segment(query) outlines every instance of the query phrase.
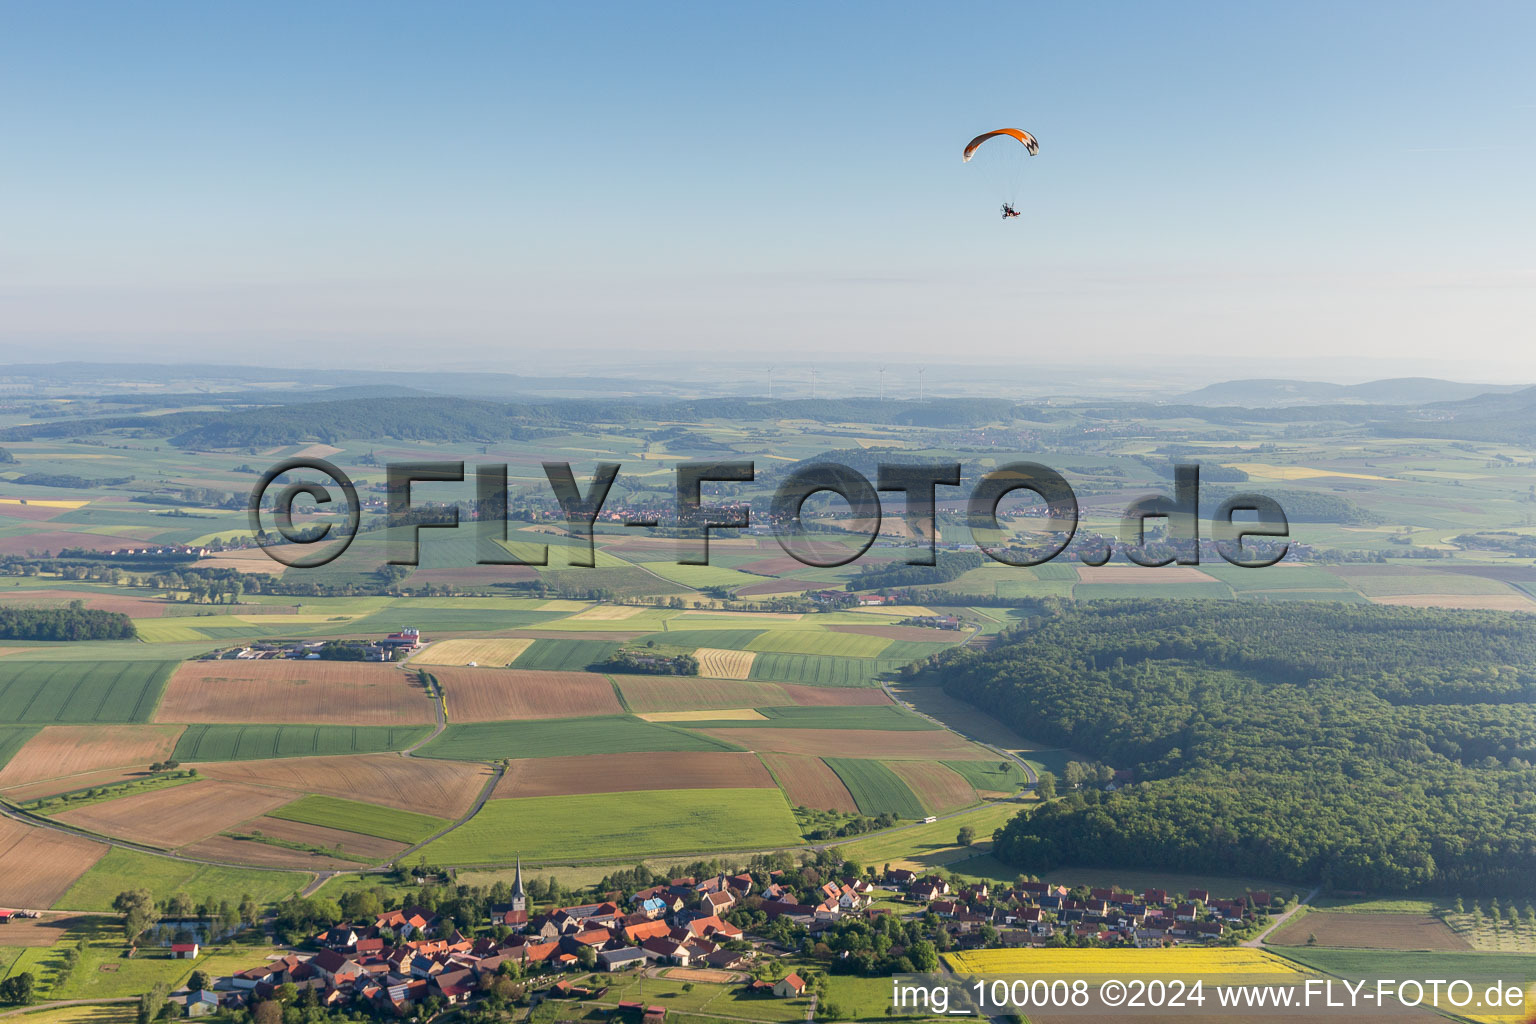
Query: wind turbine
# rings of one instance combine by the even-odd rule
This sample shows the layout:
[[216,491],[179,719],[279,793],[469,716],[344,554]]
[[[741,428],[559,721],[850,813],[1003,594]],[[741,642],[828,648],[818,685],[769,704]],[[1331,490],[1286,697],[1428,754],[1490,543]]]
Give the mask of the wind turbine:
[[816,371],[814,365],[810,369],[810,379],[811,399],[816,400]]
[[773,401],[773,389],[774,383],[773,379],[775,367],[770,366],[768,369],[768,388],[770,401]]
[[881,367],[878,372],[879,378],[879,401],[883,402],[885,397],[884,382],[884,378],[886,371],[886,367]]
[[919,368],[917,371],[919,387],[919,402],[923,401],[924,392],[923,387],[923,376],[925,372],[925,368]]

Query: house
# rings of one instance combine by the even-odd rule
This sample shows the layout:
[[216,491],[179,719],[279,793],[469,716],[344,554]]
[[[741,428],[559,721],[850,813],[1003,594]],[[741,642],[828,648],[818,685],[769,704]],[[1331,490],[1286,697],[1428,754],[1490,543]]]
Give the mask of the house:
[[200,950],[199,943],[193,942],[191,943],[180,943],[171,945],[171,957],[177,959],[195,959],[199,956]]
[[642,966],[653,961],[657,955],[642,947],[631,947],[604,951],[597,954],[597,962],[600,970],[613,971]]
[[689,923],[688,930],[693,937],[705,939],[715,942],[738,940],[742,938],[743,933],[739,928],[724,921],[717,917],[699,918]]
[[671,928],[664,920],[655,920],[624,927],[622,931],[626,940],[631,943],[643,943],[646,939],[664,937],[670,934]]
[[900,887],[908,887],[919,878],[915,872],[907,869],[893,868],[885,872],[885,879],[887,883]]
[[729,912],[736,902],[736,898],[727,891],[706,894],[701,903],[700,910],[710,916],[716,916]]
[[1190,889],[1186,895],[1187,900],[1192,901],[1205,902],[1209,902],[1210,898],[1209,891],[1202,889]]
[[220,1000],[217,993],[205,990],[200,990],[195,992],[189,992],[185,998],[185,1015],[189,1017],[199,1017],[213,1013],[220,1008]]
[[450,971],[444,971],[435,978],[433,984],[446,1002],[451,1005],[466,1003],[476,987],[474,972],[468,968]]
[[790,998],[802,996],[806,988],[806,982],[797,973],[791,973],[773,985],[773,995],[782,998]]

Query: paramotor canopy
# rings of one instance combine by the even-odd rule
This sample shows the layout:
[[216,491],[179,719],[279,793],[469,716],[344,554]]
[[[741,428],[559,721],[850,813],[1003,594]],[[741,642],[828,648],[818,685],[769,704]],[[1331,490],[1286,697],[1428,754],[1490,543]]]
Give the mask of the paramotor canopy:
[[1038,141],[1029,133],[1018,129],[1006,128],[983,133],[972,140],[965,148],[963,154],[963,162],[969,162],[977,150],[984,142],[999,136],[1005,136],[1013,138],[1025,146],[1031,156],[1037,155],[1039,147]]

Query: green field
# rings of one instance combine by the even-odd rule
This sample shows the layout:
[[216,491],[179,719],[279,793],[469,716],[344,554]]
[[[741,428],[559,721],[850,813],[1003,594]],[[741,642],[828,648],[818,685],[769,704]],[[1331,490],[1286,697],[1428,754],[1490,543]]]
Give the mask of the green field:
[[580,753],[629,753],[645,751],[701,751],[737,749],[715,740],[666,725],[649,723],[630,716],[597,716],[580,718],[529,721],[450,724],[441,735],[420,749],[419,756],[461,760],[488,760],[566,755]]
[[359,834],[414,844],[449,826],[450,820],[379,805],[321,795],[311,794],[268,813],[271,817],[323,826]]
[[891,643],[890,639],[858,633],[821,632],[802,629],[776,629],[763,632],[746,646],[748,650],[767,653],[834,656],[856,658],[877,658]]
[[881,673],[897,671],[902,663],[878,659],[844,658],[798,654],[760,653],[753,661],[750,676],[753,680],[786,682],[838,686],[860,686],[873,685]]
[[297,892],[310,881],[311,875],[304,872],[256,870],[191,863],[114,847],[82,876],[54,906],[60,909],[100,911],[110,911],[113,899],[125,890],[141,887],[148,888],[160,900],[185,891],[196,900],[212,899],[215,903],[223,899],[238,900],[248,893],[264,904],[279,901]]
[[517,857],[538,861],[605,858],[628,859],[649,854],[780,847],[802,842],[793,814],[778,789],[703,789],[540,797],[491,800],[471,821],[424,848],[423,854],[429,862],[447,864],[510,863]]
[[962,857],[969,851],[956,844],[957,831],[966,825],[974,828],[978,842],[988,842],[993,831],[1004,824],[1022,809],[1021,804],[993,803],[932,823],[888,830],[837,847],[844,857],[864,865],[880,865],[895,861],[914,861],[930,867]]
[[326,725],[194,724],[188,726],[177,742],[173,757],[182,762],[249,760],[318,755],[376,753],[405,749],[430,734],[430,726],[332,726]]
[[1536,954],[1473,952],[1373,950],[1307,947],[1265,946],[1270,950],[1304,965],[1338,976],[1352,979],[1407,978],[1484,979],[1498,979],[1525,987],[1536,980]]
[[1201,571],[1229,585],[1236,591],[1299,590],[1321,591],[1334,589],[1347,591],[1350,587],[1337,575],[1317,566],[1285,564],[1261,568],[1242,568],[1218,561],[1214,563],[1201,563]]
[[673,560],[648,562],[644,568],[664,579],[692,589],[721,588],[732,589],[764,582],[765,577],[742,572],[719,565],[713,564],[702,566],[680,564]]
[[1010,792],[1025,784],[1026,779],[1021,769],[1011,761],[943,761],[944,765],[959,774],[977,790]]
[[619,648],[618,644],[599,641],[571,639],[536,639],[528,649],[512,662],[511,667],[519,669],[551,671],[583,671],[590,665],[604,662]]
[[643,635],[633,642],[638,647],[650,642],[672,646],[693,648],[702,647],[721,649],[748,649],[750,643],[764,632],[760,629],[728,628],[715,629],[699,628],[681,628]]
[[926,731],[938,728],[930,722],[893,705],[819,707],[815,706],[765,707],[756,709],[766,720],[689,721],[687,727],[730,728],[734,727],[755,728],[774,727],[861,730],[873,729],[878,730]]
[[178,663],[171,661],[18,661],[9,659],[0,660],[0,723],[140,723],[149,721],[166,681]]
[[834,770],[850,792],[861,813],[872,816],[884,813],[889,813],[901,818],[921,819],[928,814],[912,790],[883,763],[875,760],[825,757],[826,764]]
[[407,624],[400,616],[407,615],[410,625],[426,633],[446,631],[474,632],[533,627],[545,622],[563,617],[567,613],[489,608],[419,608],[413,602],[403,607],[388,609],[353,621],[346,626],[346,632],[371,633],[390,633]]
[[1056,561],[1053,561],[1029,567],[1020,572],[1027,572],[1040,581],[1058,581],[1077,582],[1079,578],[1075,566]]
[[881,654],[881,660],[905,663],[922,660],[949,648],[964,640],[969,634],[969,630],[951,632],[953,639],[949,641],[907,641],[901,640],[891,641]]

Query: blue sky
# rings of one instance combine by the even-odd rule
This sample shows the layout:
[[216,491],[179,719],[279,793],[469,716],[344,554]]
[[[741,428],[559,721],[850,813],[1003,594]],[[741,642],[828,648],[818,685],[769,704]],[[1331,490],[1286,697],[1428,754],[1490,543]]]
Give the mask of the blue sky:
[[[1419,372],[1536,380],[1529,330],[1536,310],[1535,78],[1529,54],[1536,9],[1527,4],[564,4],[0,3],[0,356],[262,359],[339,366],[430,346],[438,366],[583,370],[593,359],[881,357],[1006,363],[1189,362],[1258,366],[1313,377]],[[1025,169],[1018,222],[1000,222],[996,188],[958,153],[973,134],[1004,125],[1032,130],[1043,148]]]

